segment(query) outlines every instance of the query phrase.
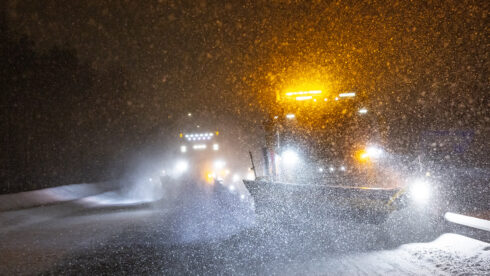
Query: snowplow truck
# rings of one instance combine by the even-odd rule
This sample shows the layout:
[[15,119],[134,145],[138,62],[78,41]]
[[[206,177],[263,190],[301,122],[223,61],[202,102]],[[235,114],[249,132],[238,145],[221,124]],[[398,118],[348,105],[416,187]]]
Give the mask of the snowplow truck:
[[257,213],[268,214],[282,214],[299,219],[305,216],[318,215],[348,216],[365,221],[376,223],[383,222],[390,213],[405,206],[407,193],[399,171],[389,166],[390,160],[381,123],[362,96],[355,92],[328,94],[320,90],[309,91],[288,91],[277,95],[276,107],[272,108],[269,117],[264,121],[265,145],[263,151],[264,175],[253,180],[244,180],[245,185],[254,199]]

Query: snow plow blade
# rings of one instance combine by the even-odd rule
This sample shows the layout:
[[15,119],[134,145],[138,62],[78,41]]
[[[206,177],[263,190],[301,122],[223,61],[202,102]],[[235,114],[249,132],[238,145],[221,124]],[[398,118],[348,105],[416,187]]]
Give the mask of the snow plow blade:
[[405,194],[402,188],[378,188],[317,185],[298,184],[277,182],[259,180],[253,181],[244,180],[244,184],[254,199],[256,213],[259,215],[270,215],[286,217],[293,219],[316,218],[327,216],[350,218],[358,221],[377,224],[384,222],[387,217],[391,212],[403,208]]

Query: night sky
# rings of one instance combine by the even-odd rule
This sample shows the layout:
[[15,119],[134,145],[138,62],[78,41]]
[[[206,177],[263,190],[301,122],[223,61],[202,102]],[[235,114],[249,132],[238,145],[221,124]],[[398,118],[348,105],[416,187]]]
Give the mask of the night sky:
[[464,104],[466,112],[470,107],[465,95],[483,95],[480,90],[487,91],[488,71],[488,1],[429,1],[425,3],[402,1],[312,1],[307,4],[299,1],[45,1],[36,3],[10,0],[8,16],[13,28],[33,38],[40,48],[67,44],[76,48],[80,57],[89,62],[94,69],[103,70],[110,66],[121,65],[129,71],[138,93],[149,100],[147,104],[163,113],[174,113],[184,109],[198,109],[202,106],[224,108],[235,114],[248,109],[242,107],[266,99],[270,94],[301,78],[318,80],[328,84],[335,91],[355,89],[364,93],[385,97],[388,105],[394,101],[410,101],[409,105],[422,102],[420,108],[425,108],[424,102],[430,102],[431,109],[436,97],[443,101],[443,93],[459,99],[453,105]]

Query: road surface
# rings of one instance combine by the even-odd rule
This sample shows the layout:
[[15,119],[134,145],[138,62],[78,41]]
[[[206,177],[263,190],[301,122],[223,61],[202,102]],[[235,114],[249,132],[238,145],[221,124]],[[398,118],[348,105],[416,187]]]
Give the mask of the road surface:
[[31,274],[172,274],[295,275],[475,275],[487,275],[490,271],[490,244],[463,235],[452,233],[440,225],[429,229],[427,225],[417,225],[421,218],[414,218],[413,224],[395,217],[390,219],[383,225],[377,226],[335,219],[313,222],[284,223],[255,216],[250,198],[240,189],[230,191],[225,188],[216,193],[208,189],[182,189],[179,193],[152,203],[143,204],[125,199],[121,193],[110,192],[52,205],[0,212],[0,275]]

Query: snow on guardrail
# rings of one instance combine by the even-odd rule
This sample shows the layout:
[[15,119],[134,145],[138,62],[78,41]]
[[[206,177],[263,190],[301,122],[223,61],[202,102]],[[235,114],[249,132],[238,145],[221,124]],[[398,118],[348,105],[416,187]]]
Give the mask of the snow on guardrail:
[[450,212],[446,212],[444,216],[447,221],[465,226],[482,230],[490,232],[490,221],[488,220],[472,217],[454,213]]

